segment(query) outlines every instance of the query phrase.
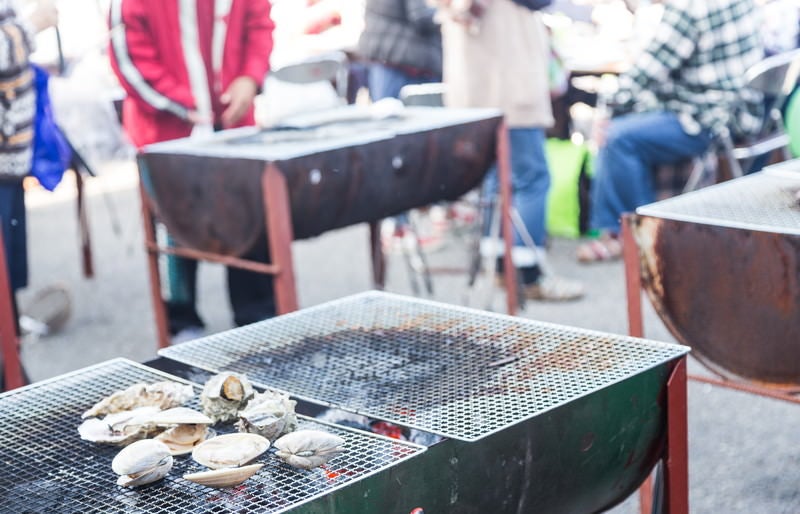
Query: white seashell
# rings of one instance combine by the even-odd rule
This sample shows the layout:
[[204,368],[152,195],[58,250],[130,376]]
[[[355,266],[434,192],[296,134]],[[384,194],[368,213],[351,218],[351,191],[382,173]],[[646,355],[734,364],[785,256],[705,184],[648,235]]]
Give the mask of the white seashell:
[[262,468],[263,464],[259,463],[241,467],[217,469],[208,471],[182,475],[184,479],[203,485],[210,487],[221,488],[233,487],[240,484],[252,476]]
[[297,429],[297,418],[295,412],[296,401],[289,399],[288,395],[283,394],[273,391],[267,391],[261,394],[257,393],[248,403],[245,409],[239,411],[239,422],[235,425],[239,431],[259,434],[271,440],[285,434]]
[[145,414],[138,416],[131,421],[131,424],[138,423],[144,425],[162,426],[179,425],[212,424],[213,420],[201,412],[187,407],[175,407],[167,410],[151,412],[149,415]]
[[192,457],[195,461],[212,469],[236,467],[246,464],[265,452],[270,446],[270,440],[256,434],[242,433],[232,433],[218,436],[207,440],[195,447],[192,453]]
[[102,418],[91,418],[86,420],[77,428],[82,439],[97,443],[106,444],[125,445],[153,434],[157,430],[151,427],[144,426],[132,420],[142,417],[154,415],[160,410],[156,407],[142,407],[129,411],[124,411],[110,414]]
[[124,390],[116,392],[98,402],[91,408],[82,414],[82,418],[97,417],[122,411],[132,410],[139,407],[155,406],[161,409],[167,409],[184,404],[194,397],[194,390],[191,385],[168,381],[164,381],[148,385],[142,383],[136,384]]
[[155,439],[162,442],[168,446],[172,455],[176,456],[188,454],[200,443],[215,436],[216,432],[208,427],[206,424],[185,424],[176,426],[156,436]]
[[217,422],[226,422],[236,419],[238,411],[244,408],[248,401],[253,397],[254,391],[250,382],[245,375],[234,373],[223,372],[209,379],[206,383],[201,395],[201,405],[204,413]]
[[310,469],[323,465],[343,452],[343,446],[345,442],[341,437],[327,432],[316,430],[300,430],[288,434],[275,441],[274,445],[277,449],[276,456],[288,464],[303,469]]
[[131,444],[119,452],[112,461],[112,470],[120,476],[116,484],[127,487],[133,487],[157,481],[167,475],[173,464],[173,459],[167,446],[159,441],[146,439]]

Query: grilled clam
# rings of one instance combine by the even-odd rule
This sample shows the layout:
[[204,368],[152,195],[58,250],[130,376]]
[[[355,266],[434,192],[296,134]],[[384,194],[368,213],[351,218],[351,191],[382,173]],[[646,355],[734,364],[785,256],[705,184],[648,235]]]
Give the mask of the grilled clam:
[[195,447],[204,441],[215,436],[216,432],[209,428],[207,424],[182,424],[169,429],[155,437],[156,440],[160,441],[168,446],[172,455],[175,456],[184,455],[192,452]]
[[299,430],[288,434],[275,441],[274,445],[277,449],[276,455],[287,464],[304,469],[310,469],[323,465],[343,452],[344,439],[334,434],[317,430]]
[[123,411],[127,411],[146,406],[154,406],[160,409],[167,409],[184,404],[194,397],[194,391],[191,385],[168,381],[164,381],[151,384],[137,383],[124,390],[116,392],[100,401],[82,414],[82,418],[98,417]]
[[157,481],[167,475],[173,464],[173,458],[168,447],[164,444],[158,441],[150,439],[145,439],[131,444],[118,453],[112,461],[112,470],[120,476],[117,481],[118,485],[126,487],[135,487]]
[[192,452],[192,458],[197,462],[212,469],[229,468],[241,466],[251,461],[266,451],[270,445],[270,441],[260,435],[245,433],[234,433],[217,436],[207,440],[196,446]]
[[235,425],[239,431],[258,434],[268,439],[273,440],[284,434],[297,430],[297,418],[295,412],[296,401],[289,399],[288,395],[272,391],[267,391],[263,393],[257,393],[249,402],[244,410],[239,411],[239,422]]
[[141,424],[137,419],[142,419],[159,413],[158,407],[150,406],[110,414],[102,418],[94,418],[86,419],[78,428],[81,439],[97,443],[106,444],[125,445],[153,435],[164,428]]
[[210,487],[221,488],[233,487],[242,483],[261,469],[264,465],[259,463],[241,467],[218,469],[182,475],[184,479]]
[[243,409],[248,402],[253,397],[254,391],[251,384],[245,375],[224,372],[216,375],[207,381],[201,395],[201,404],[204,413],[217,422],[225,422],[235,420],[239,410]]

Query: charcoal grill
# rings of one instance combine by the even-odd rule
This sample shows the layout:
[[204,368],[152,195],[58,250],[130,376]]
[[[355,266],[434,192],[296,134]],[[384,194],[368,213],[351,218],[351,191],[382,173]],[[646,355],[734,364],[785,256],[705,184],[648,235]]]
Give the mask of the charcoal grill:
[[404,487],[381,489],[381,509],[368,510],[350,505],[346,512],[399,512],[416,502],[430,512],[525,512],[590,513],[611,507],[629,495],[648,474],[664,451],[667,422],[667,382],[688,348],[543,323],[377,292],[368,292],[161,350],[162,357],[214,372],[225,370],[245,373],[258,385],[284,391],[298,398],[442,436],[444,440],[428,448],[399,479]]
[[307,471],[297,470],[282,463],[273,455],[274,448],[257,460],[266,464],[255,476],[236,488],[223,490],[208,488],[182,479],[182,474],[204,470],[188,456],[175,458],[174,467],[165,480],[140,488],[130,489],[117,486],[110,462],[120,448],[93,444],[80,439],[77,432],[82,413],[102,397],[136,383],[181,379],[123,359],[117,359],[0,395],[0,458],[3,468],[0,479],[0,511],[21,514],[84,513],[174,513],[263,513],[298,512],[337,500],[339,490],[361,490],[360,481],[369,481],[379,474],[391,475],[391,469],[424,453],[424,447],[349,428],[323,423],[303,416],[299,417],[300,428],[322,429],[344,437],[347,451],[329,463],[326,468]]
[[728,379],[748,381],[782,389],[800,386],[800,340],[797,336],[800,332],[800,205],[796,196],[800,188],[800,163],[795,162],[640,208],[631,219],[632,231],[639,249],[638,262],[644,287],[658,314],[678,341],[693,347],[695,354],[710,368]]
[[[509,169],[504,136],[498,137],[503,117],[499,111],[482,109],[406,108],[396,115],[378,118],[368,109],[350,106],[292,120],[292,124],[267,130],[248,128],[220,132],[205,139],[184,139],[148,146],[139,157],[146,245],[149,253],[150,274],[160,346],[167,346],[168,340],[158,277],[157,253],[171,253],[275,275],[275,292],[278,314],[297,310],[290,242],[361,222],[370,222],[374,280],[381,287],[385,274],[377,222],[383,218],[440,201],[456,199],[479,184],[495,158],[499,161],[503,205],[510,205]],[[153,216],[164,223],[180,248],[157,247],[153,230]],[[266,234],[272,265],[254,262],[248,253]],[[510,313],[516,309],[516,283],[510,275],[507,281],[507,300]],[[504,233],[509,257],[512,236],[506,212]]]

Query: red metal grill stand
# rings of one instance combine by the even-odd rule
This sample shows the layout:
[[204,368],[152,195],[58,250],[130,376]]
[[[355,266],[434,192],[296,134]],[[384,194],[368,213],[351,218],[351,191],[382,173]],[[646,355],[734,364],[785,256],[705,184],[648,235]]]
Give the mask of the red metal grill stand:
[[[675,367],[667,385],[667,446],[664,456],[664,512],[672,514],[689,514],[688,490],[688,419],[686,358],[682,358]],[[630,225],[631,217],[625,214],[622,225],[623,250],[626,284],[626,295],[628,310],[629,335],[640,338],[644,336],[641,296],[641,278],[638,265],[638,248],[635,243]],[[640,488],[640,513],[645,514],[653,513],[653,480],[651,475]]]
[[[277,314],[281,315],[298,309],[298,304],[291,246],[294,239],[288,188],[284,175],[273,162],[265,166],[261,180],[266,228],[271,264],[267,264],[183,247],[163,247],[158,245],[155,237],[154,218],[150,208],[151,202],[140,179],[140,189],[146,251],[148,255],[149,275],[159,349],[167,347],[170,342],[165,304],[161,296],[161,285],[158,267],[158,254],[167,254],[218,263],[255,272],[273,275]],[[511,199],[511,173],[507,127],[502,123],[497,132],[497,158],[501,197],[502,224],[505,252],[505,281],[508,313],[514,315],[517,310],[517,281],[511,261],[511,247],[513,239],[510,211]],[[385,276],[385,259],[381,245],[378,221],[370,224],[370,253],[372,260],[374,285],[381,289]]]
[[[622,229],[624,260],[627,288],[627,296],[629,331],[631,335],[638,334],[639,338],[643,333],[643,319],[641,305],[641,271],[638,245],[633,233],[634,214],[624,214],[622,220]],[[742,380],[736,380],[721,375],[701,359],[697,360],[718,377],[718,378],[692,374],[687,376],[690,380],[775,399],[796,403],[800,403],[799,390],[795,387],[786,388],[768,387],[762,386]]]
[[13,307],[13,292],[10,285],[2,233],[0,233],[0,344],[2,351],[4,374],[3,390],[14,389],[25,385],[19,354],[19,340],[17,333],[15,315]]

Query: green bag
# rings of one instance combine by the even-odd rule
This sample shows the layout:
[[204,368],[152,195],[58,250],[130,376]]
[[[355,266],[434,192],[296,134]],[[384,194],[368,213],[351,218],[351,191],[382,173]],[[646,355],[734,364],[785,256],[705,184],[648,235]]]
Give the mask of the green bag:
[[588,221],[588,198],[589,182],[591,175],[591,154],[585,144],[576,144],[567,139],[549,138],[546,143],[546,154],[551,175],[551,185],[548,197],[547,220],[546,227],[550,236],[558,237],[577,238],[586,232]]

